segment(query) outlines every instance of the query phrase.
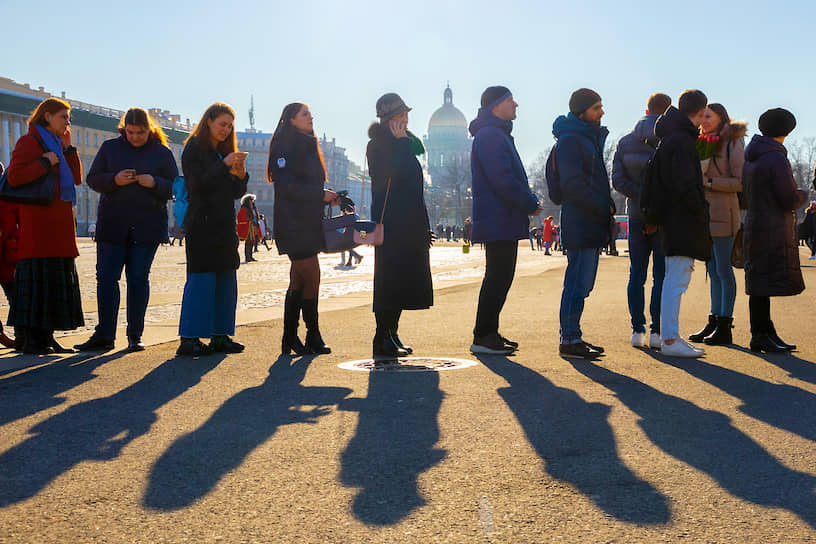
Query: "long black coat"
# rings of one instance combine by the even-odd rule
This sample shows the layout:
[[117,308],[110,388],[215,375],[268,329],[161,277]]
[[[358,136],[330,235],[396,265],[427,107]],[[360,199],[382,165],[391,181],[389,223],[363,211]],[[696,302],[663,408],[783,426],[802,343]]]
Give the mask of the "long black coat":
[[234,201],[245,194],[249,177],[248,173],[243,179],[230,174],[230,169],[219,156],[215,149],[210,147],[202,148],[196,139],[192,138],[187,143],[182,154],[182,168],[188,193],[188,208],[185,218],[187,273],[219,272],[238,269],[240,261],[237,249],[239,242],[236,230],[236,218]]
[[660,185],[660,205],[656,215],[646,218],[648,223],[660,225],[663,235],[664,247],[666,256],[682,256],[704,261],[711,260],[713,242],[710,233],[708,203],[705,197],[699,155],[696,149],[696,141],[699,131],[687,116],[672,106],[656,121],[655,134],[661,139],[656,156]]
[[746,278],[746,294],[758,296],[791,296],[802,292],[805,287],[800,267],[795,210],[804,203],[808,195],[796,186],[785,147],[772,138],[755,135],[746,149],[743,171],[743,189],[749,205],[743,228],[744,267]]
[[[138,244],[150,245],[168,242],[168,221],[166,203],[172,196],[172,183],[179,173],[171,151],[157,139],[152,138],[142,147],[133,147],[124,136],[104,141],[95,157],[86,179],[89,186],[101,194],[98,206],[95,240],[123,245],[129,240]],[[151,174],[157,184],[152,188],[146,188],[135,182],[121,187],[114,182],[116,174],[125,169],[135,169],[137,174]]]
[[313,136],[294,131],[289,138],[274,142],[270,147],[268,169],[269,179],[274,183],[275,193],[273,227],[277,247],[280,254],[290,254],[297,255],[316,254],[325,249],[321,221],[323,214],[323,200],[326,178],[325,170],[318,153],[317,142]]
[[[370,140],[367,149],[367,156],[372,182],[372,219],[380,223],[381,215],[384,232],[384,243],[375,249],[374,295],[374,311],[427,309],[433,305],[433,290],[429,257],[429,221],[424,199],[424,187],[422,169],[412,149],[409,138],[396,139],[388,128],[375,123],[369,129]],[[390,190],[386,189],[390,178]]]

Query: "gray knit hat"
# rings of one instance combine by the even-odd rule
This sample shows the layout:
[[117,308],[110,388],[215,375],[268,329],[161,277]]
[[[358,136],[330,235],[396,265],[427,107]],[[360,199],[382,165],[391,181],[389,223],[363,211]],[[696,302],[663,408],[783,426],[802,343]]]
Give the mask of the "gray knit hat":
[[404,112],[411,111],[412,108],[408,107],[400,96],[395,93],[386,93],[377,100],[376,105],[376,114],[381,120],[385,121]]
[[577,116],[579,116],[596,103],[602,100],[600,95],[596,92],[587,88],[582,88],[575,91],[571,96],[569,103],[569,108],[570,112]]

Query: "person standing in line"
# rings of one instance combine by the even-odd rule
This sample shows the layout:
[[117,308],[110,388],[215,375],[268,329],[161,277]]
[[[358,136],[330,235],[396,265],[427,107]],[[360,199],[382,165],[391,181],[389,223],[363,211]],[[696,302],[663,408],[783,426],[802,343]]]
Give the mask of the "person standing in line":
[[[338,193],[325,189],[326,171],[313,126],[313,117],[307,104],[296,102],[287,105],[283,110],[270,144],[268,164],[268,178],[275,188],[274,215],[273,222],[278,251],[290,259],[290,282],[284,305],[284,326],[281,348],[282,354],[329,354],[332,349],[323,341],[319,328],[318,301],[321,270],[317,255],[325,248],[321,221],[325,204],[338,204]],[[304,344],[298,339],[297,332],[301,310],[307,330]]]
[[784,342],[778,335],[770,315],[770,297],[791,296],[801,293],[805,288],[800,266],[795,226],[796,221],[795,210],[807,201],[807,192],[797,187],[783,142],[796,126],[796,118],[788,110],[777,108],[765,112],[760,116],[758,125],[761,135],[754,135],[746,149],[743,173],[744,190],[748,206],[743,233],[745,284],[748,295],[751,333],[750,348],[753,352],[782,352],[796,349],[795,345]]
[[65,101],[50,97],[39,104],[28,120],[29,132],[17,141],[8,167],[7,178],[9,185],[16,187],[33,182],[46,175],[56,175],[56,189],[54,199],[47,205],[19,204],[19,220],[18,259],[15,272],[13,304],[10,309],[9,322],[24,338],[19,350],[31,354],[72,353],[71,349],[61,346],[52,335],[55,330],[72,330],[84,325],[79,284],[75,261],[78,254],[73,206],[77,200],[75,186],[82,182],[82,166],[76,148],[71,144],[70,117],[70,105]]
[[239,237],[245,239],[244,250],[245,258],[247,263],[256,261],[253,255],[257,241],[260,235],[256,213],[257,210],[254,205],[255,194],[245,194],[241,199],[241,204],[237,219],[237,229]]
[[[619,140],[613,160],[611,179],[613,187],[627,198],[626,205],[629,225],[628,240],[630,266],[627,296],[632,329],[631,344],[634,348],[647,347],[659,349],[661,345],[660,324],[660,309],[662,285],[665,272],[665,258],[660,234],[652,227],[647,227],[640,208],[640,192],[645,176],[646,166],[659,142],[653,131],[657,120],[671,104],[671,97],[662,93],[654,93],[648,99],[646,113],[636,124],[633,130]],[[650,257],[652,261],[652,285],[649,308],[651,318],[649,335],[646,334],[645,301],[645,287]]]
[[[0,201],[0,285],[11,307],[13,303],[14,295],[14,277],[17,260],[17,249],[19,241],[19,204],[4,201]],[[7,336],[4,332],[2,322],[0,322],[0,345],[9,348],[15,348],[15,340]],[[4,165],[0,161],[0,177],[5,169]],[[19,339],[18,343],[22,342],[22,337],[15,333],[15,338]]]
[[[187,140],[182,156],[182,168],[188,195],[188,208],[185,215],[184,224],[186,240],[187,276],[183,294],[179,328],[181,341],[176,353],[180,356],[206,356],[214,352],[235,353],[243,351],[244,346],[229,337],[234,334],[237,303],[237,270],[240,264],[234,202],[245,194],[249,177],[245,168],[246,153],[238,152],[234,124],[235,115],[231,106],[216,102],[207,109]],[[202,336],[212,338],[208,346],[201,341]]]
[[561,242],[568,255],[560,307],[560,337],[559,354],[564,357],[593,358],[604,352],[603,348],[584,341],[580,323],[586,299],[594,287],[601,248],[606,247],[610,240],[610,222],[615,212],[603,152],[608,131],[600,122],[604,113],[601,96],[591,89],[581,88],[572,93],[569,102],[570,113],[558,117],[553,123],[553,134],[558,141],[552,151],[552,160],[558,175],[563,198],[561,210]]
[[655,135],[662,140],[655,155],[655,179],[649,180],[651,193],[655,194],[655,202],[650,204],[645,223],[662,227],[664,249],[666,257],[665,274],[661,296],[661,350],[664,355],[680,357],[701,357],[705,350],[691,345],[679,334],[679,314],[682,297],[690,282],[695,260],[710,261],[712,252],[712,241],[710,233],[708,206],[704,193],[701,165],[696,145],[700,127],[706,110],[707,96],[699,90],[688,90],[681,94],[677,108],[671,105],[656,122]]
[[105,351],[114,349],[120,299],[119,280],[124,269],[127,282],[127,335],[129,351],[142,351],[145,347],[142,338],[150,291],[149,274],[159,244],[168,242],[168,220],[166,202],[171,198],[173,181],[179,175],[174,157],[167,145],[166,135],[143,108],[130,108],[119,122],[120,137],[105,141],[100,148],[87,175],[87,184],[101,195],[99,199],[95,240],[97,247],[97,305],[99,321],[92,335],[86,342],[73,346],[80,351]]
[[807,258],[810,260],[816,259],[816,201],[812,201],[807,209],[806,207],[802,228],[807,247],[811,250],[811,255]]
[[375,107],[379,122],[372,123],[368,130],[369,140],[366,153],[372,182],[371,218],[382,223],[384,236],[382,245],[375,247],[373,308],[376,322],[376,329],[372,344],[373,357],[400,357],[413,353],[413,349],[403,343],[398,334],[399,321],[403,311],[426,309],[433,306],[433,290],[429,252],[434,240],[424,199],[424,177],[417,156],[424,154],[425,150],[420,140],[407,129],[409,108],[397,93],[386,93],[377,100]]
[[714,345],[732,344],[733,311],[736,295],[736,281],[731,261],[734,240],[741,223],[738,193],[742,191],[742,174],[744,159],[744,139],[747,129],[746,122],[732,122],[724,106],[718,103],[710,103],[707,108],[701,127],[702,135],[719,137],[716,147],[716,153],[703,173],[705,195],[709,204],[710,230],[713,242],[712,258],[707,263],[707,270],[710,281],[710,313],[707,324],[698,332],[689,336],[690,341]]
[[469,130],[473,138],[471,159],[473,208],[472,219],[472,240],[485,246],[485,273],[480,291],[471,352],[479,354],[510,354],[518,348],[518,344],[502,336],[499,331],[499,317],[515,275],[519,241],[528,238],[529,216],[539,216],[541,209],[538,199],[530,189],[527,176],[511,134],[518,105],[509,89],[503,86],[490,86],[481,94],[481,106],[475,119],[470,123]]

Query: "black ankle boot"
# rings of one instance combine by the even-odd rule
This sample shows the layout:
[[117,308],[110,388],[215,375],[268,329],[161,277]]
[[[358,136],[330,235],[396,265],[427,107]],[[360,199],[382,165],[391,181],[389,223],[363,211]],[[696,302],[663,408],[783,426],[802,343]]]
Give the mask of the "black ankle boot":
[[732,339],[733,317],[728,317],[716,316],[716,327],[714,331],[703,339],[703,342],[708,345],[727,345],[732,343]]
[[390,336],[393,342],[399,349],[404,350],[408,354],[412,354],[413,350],[411,346],[407,346],[403,344],[397,333],[399,326],[399,321],[401,314],[401,310],[398,310],[391,319],[391,323],[389,329]]
[[768,335],[771,340],[776,344],[786,350],[790,351],[795,350],[797,346],[793,344],[789,344],[782,340],[778,335],[776,331],[773,323],[771,321],[770,325]]
[[307,332],[305,340],[305,347],[309,349],[312,353],[319,354],[327,354],[331,353],[331,348],[325,344],[319,331],[318,316],[318,299],[303,299],[301,305],[303,318],[307,328]]
[[399,347],[395,342],[392,336],[387,331],[378,331],[375,335],[373,342],[373,355],[375,358],[386,357],[393,358],[404,357],[408,355],[407,351]]
[[47,345],[53,349],[54,353],[64,354],[71,353],[75,353],[75,350],[61,345],[54,337],[52,331],[48,336],[47,341]]
[[718,317],[712,314],[708,318],[708,322],[705,327],[696,333],[690,335],[689,338],[692,342],[701,342],[715,330],[716,326],[716,318]]
[[302,343],[297,334],[298,325],[299,323],[302,298],[301,292],[289,289],[286,294],[284,309],[283,331],[283,335],[281,343],[281,353],[287,355],[293,352],[298,355],[303,355],[311,353],[309,349]]
[[30,354],[44,355],[54,353],[54,349],[50,346],[47,333],[41,329],[33,328],[29,328],[25,338],[23,347],[22,348],[23,353]]
[[780,353],[788,351],[788,350],[774,342],[767,333],[757,335],[753,335],[751,339],[749,347],[752,352]]

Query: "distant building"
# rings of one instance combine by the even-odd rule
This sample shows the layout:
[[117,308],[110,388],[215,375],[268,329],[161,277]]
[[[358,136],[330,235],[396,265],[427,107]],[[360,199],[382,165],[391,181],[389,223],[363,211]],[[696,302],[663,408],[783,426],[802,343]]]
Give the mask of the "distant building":
[[452,89],[448,85],[443,94],[443,105],[432,114],[428,126],[428,133],[424,140],[426,151],[427,170],[430,177],[429,190],[426,199],[432,222],[440,222],[461,225],[471,212],[470,193],[471,181],[470,160],[472,141],[468,133],[468,123],[464,114],[454,106]]
[[[77,149],[85,174],[89,170],[100,146],[105,140],[118,137],[118,122],[126,112],[70,99],[63,92],[60,97],[71,105],[71,119],[72,143]],[[28,132],[27,119],[41,101],[54,96],[45,91],[42,86],[33,91],[28,84],[20,84],[10,79],[0,77],[0,161],[7,165],[10,159],[11,153],[18,139]],[[180,160],[184,142],[189,133],[189,119],[185,125],[180,122],[180,117],[161,110],[151,109],[151,115],[164,129],[168,137],[168,144],[174,155],[181,171]],[[78,235],[87,235],[89,225],[95,223],[99,195],[84,183],[77,187],[77,201],[75,209]],[[173,224],[172,205],[168,216]],[[153,112],[160,112],[159,117],[155,116]]]

